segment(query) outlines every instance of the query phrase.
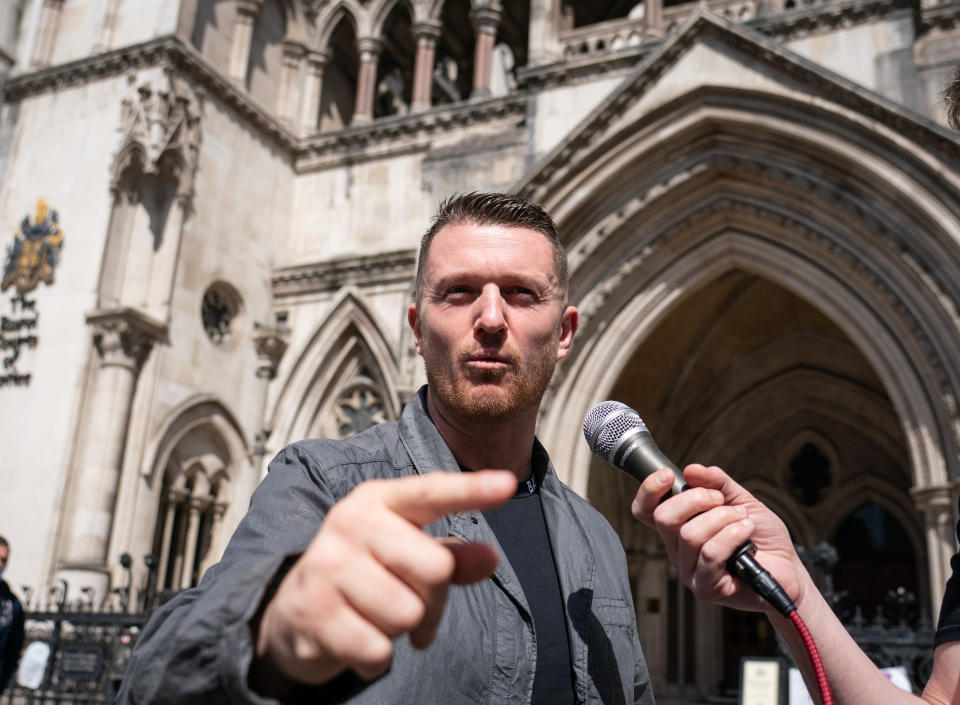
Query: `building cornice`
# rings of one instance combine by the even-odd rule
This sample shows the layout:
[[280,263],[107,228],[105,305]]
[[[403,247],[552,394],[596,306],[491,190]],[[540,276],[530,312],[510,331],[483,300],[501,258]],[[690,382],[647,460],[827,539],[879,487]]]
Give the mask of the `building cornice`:
[[745,23],[750,29],[781,41],[787,41],[847,28],[886,17],[897,12],[914,11],[918,5],[917,0],[848,0],[844,2],[827,3],[811,7],[803,7],[756,19]]
[[420,112],[377,119],[369,124],[349,127],[333,132],[317,134],[304,139],[300,147],[296,166],[297,172],[308,172],[342,164],[345,159],[353,162],[413,151],[423,151],[429,148],[434,136],[475,124],[522,119],[526,113],[529,96],[524,93],[439,106]]
[[[759,33],[782,42],[828,32],[884,18],[895,13],[915,12],[921,15],[921,26],[942,28],[947,22],[960,20],[960,0],[918,9],[918,0],[847,0],[843,2],[827,3],[793,9],[739,23]],[[518,70],[518,82],[521,88],[535,90],[579,83],[604,75],[631,70],[667,40],[648,34],[641,43],[618,50],[604,50],[578,55],[548,64],[523,67]]]
[[125,47],[66,63],[12,76],[7,81],[4,87],[4,102],[16,102],[40,94],[83,85],[99,80],[146,68],[163,67],[175,69],[208,94],[216,97],[242,115],[264,135],[270,138],[292,155],[297,147],[297,138],[275,118],[223,75],[198,52],[175,35],[166,35],[138,44]]
[[344,257],[308,264],[279,268],[274,271],[272,278],[272,288],[275,299],[293,296],[336,291],[345,286],[350,285],[367,287],[388,284],[411,283],[415,272],[417,249],[407,249],[374,255]]
[[712,15],[704,13],[689,18],[684,27],[664,43],[637,68],[631,80],[609,96],[579,128],[575,129],[522,180],[513,187],[517,193],[537,200],[542,198],[541,190],[573,164],[584,158],[595,138],[611,124],[697,42],[711,38],[751,59],[758,66],[765,66],[839,105],[885,126],[935,153],[960,158],[960,146],[953,134],[931,120],[908,110],[784,48],[771,39]]
[[198,51],[174,34],[64,64],[10,76],[3,86],[4,102],[16,102],[44,93],[57,91],[151,67],[167,67],[175,70],[206,94],[231,107],[261,134],[281,149],[294,164],[298,173],[413,151],[423,151],[429,148],[433,136],[476,124],[508,119],[521,120],[526,112],[528,95],[520,94],[434,107],[426,111],[379,119],[369,124],[303,137],[297,136],[202,56]]

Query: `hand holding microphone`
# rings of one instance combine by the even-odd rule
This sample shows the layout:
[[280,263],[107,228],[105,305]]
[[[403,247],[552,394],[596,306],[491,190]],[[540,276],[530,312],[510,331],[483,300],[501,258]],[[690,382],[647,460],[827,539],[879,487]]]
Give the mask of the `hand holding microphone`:
[[[736,587],[702,563],[708,562],[715,566],[721,560],[728,572],[739,577],[781,614],[786,615],[796,609],[784,590],[754,557],[758,547],[748,539],[727,549],[724,556],[715,556],[718,547],[729,542],[729,537],[745,531],[746,501],[729,507],[726,503],[738,490],[751,500],[751,496],[718,469],[689,466],[694,475],[702,475],[707,487],[715,485],[712,489],[698,490],[679,505],[659,510],[661,521],[656,522],[657,529],[677,555],[673,559],[688,566],[690,587],[707,600],[725,602]],[[690,489],[679,469],[660,451],[638,413],[621,402],[607,401],[594,406],[584,419],[584,435],[592,451],[604,460],[627,473],[643,484],[634,503],[634,515],[642,519],[649,513],[652,521],[654,504],[668,488],[656,482],[662,478],[657,472],[666,468],[673,472],[673,481],[669,488],[669,495],[676,496]],[[783,524],[773,517],[780,536],[786,536],[790,552],[789,537]],[[701,573],[707,576],[708,587],[696,584]],[[681,540],[681,528],[686,526],[687,540]]]

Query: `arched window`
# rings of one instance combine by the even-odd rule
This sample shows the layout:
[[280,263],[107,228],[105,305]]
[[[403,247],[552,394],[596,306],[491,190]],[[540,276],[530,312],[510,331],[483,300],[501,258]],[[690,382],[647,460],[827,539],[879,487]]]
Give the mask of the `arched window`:
[[359,60],[356,32],[353,24],[347,16],[343,14],[331,35],[326,51],[330,54],[330,61],[324,73],[320,110],[320,126],[323,131],[336,130],[349,125],[353,118],[357,87]]
[[437,45],[434,69],[432,103],[438,105],[465,100],[470,97],[473,83],[475,40],[475,35],[470,15],[470,0],[447,0],[441,13],[442,29]]
[[217,558],[209,554],[225,511],[228,485],[226,470],[219,443],[208,432],[198,429],[185,436],[171,455],[164,476],[152,554],[158,557],[157,589],[174,591],[196,586],[204,571]]
[[405,3],[397,2],[385,20],[381,37],[383,48],[379,61],[374,108],[374,118],[405,113],[410,109],[413,80],[414,61],[416,54],[416,46],[411,29],[411,19]]

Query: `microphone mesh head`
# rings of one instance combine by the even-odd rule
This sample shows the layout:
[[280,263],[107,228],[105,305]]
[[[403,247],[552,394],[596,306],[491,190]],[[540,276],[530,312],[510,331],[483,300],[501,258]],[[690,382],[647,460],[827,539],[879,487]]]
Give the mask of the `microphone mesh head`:
[[583,426],[584,435],[592,451],[606,460],[621,437],[627,432],[634,429],[647,430],[646,426],[636,411],[621,402],[611,401],[605,401],[595,405],[586,415]]

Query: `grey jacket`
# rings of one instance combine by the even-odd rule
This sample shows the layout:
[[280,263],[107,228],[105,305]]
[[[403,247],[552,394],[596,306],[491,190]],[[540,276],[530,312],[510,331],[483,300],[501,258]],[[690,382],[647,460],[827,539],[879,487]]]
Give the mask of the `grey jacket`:
[[[421,389],[397,422],[382,424],[344,441],[307,440],[285,448],[270,464],[269,472],[252,497],[250,508],[231,540],[220,562],[208,570],[198,587],[183,592],[156,613],[143,632],[129,664],[119,698],[119,703],[274,703],[250,691],[246,678],[252,655],[250,622],[277,572],[308,546],[329,508],[361,481],[442,470],[458,471],[458,465],[426,412],[425,389]],[[451,590],[436,640],[427,651],[414,651],[406,637],[396,640],[391,671],[373,683],[364,683],[349,673],[322,687],[304,688],[291,699],[301,702],[325,703],[449,705],[485,703],[500,705],[529,703],[532,693],[537,644],[527,603],[512,567],[503,559],[491,579]],[[578,703],[613,705],[654,702],[639,642],[624,553],[616,534],[600,514],[560,482],[550,466],[541,487],[542,500],[566,608]],[[481,513],[467,513],[445,517],[425,529],[435,536],[456,535],[467,541],[498,542]]]

